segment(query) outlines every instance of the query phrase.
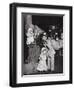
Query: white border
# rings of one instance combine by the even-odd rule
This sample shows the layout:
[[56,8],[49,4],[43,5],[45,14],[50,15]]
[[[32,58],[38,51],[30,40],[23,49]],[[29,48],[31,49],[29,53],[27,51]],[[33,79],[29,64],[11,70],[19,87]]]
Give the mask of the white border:
[[[52,9],[44,9],[40,8],[42,9],[32,8],[28,8],[24,7],[26,8],[21,7],[19,8],[18,6],[17,11],[17,83],[25,83],[40,82],[44,82],[49,81],[47,82],[58,81],[62,81],[69,80],[69,10],[62,10],[56,9],[58,10]],[[31,75],[25,76],[25,74],[22,78],[21,73],[21,64],[22,66],[21,62],[22,64],[21,57],[21,34],[22,36],[21,31],[21,25],[22,27],[21,22],[21,14],[22,12],[27,13],[37,13],[52,14],[64,14],[64,18],[63,21],[64,25],[63,23],[63,27],[64,41],[63,39],[64,44],[63,48],[64,52],[63,57],[64,65],[63,69],[64,67],[64,75],[62,74],[52,74],[48,75],[50,74],[42,75]]]

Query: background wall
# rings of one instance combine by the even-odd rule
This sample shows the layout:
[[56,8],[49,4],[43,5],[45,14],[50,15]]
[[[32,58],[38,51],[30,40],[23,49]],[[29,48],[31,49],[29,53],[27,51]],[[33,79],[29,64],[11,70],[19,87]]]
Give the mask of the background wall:
[[[10,90],[14,88],[9,87],[9,4],[13,2],[16,2],[29,3],[44,4],[53,5],[51,4],[56,5],[64,5],[73,6],[73,12],[74,10],[74,0],[0,0],[0,90],[7,90],[5,89]],[[18,89],[25,90],[23,89],[27,90],[25,89],[29,90],[33,90],[37,89],[36,90],[40,89],[45,90],[45,89],[50,90],[60,90],[58,89],[65,90],[63,89],[70,90],[68,89],[73,90],[74,86],[74,84],[70,85],[68,84],[66,85],[57,85],[45,86],[31,87],[17,88],[15,89]],[[74,22],[74,19],[73,20]]]

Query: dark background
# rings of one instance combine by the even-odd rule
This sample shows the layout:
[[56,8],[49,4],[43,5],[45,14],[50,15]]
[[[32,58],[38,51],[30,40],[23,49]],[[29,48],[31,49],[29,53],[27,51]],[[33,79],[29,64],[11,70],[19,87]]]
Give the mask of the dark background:
[[38,25],[38,26],[46,31],[48,31],[50,25],[56,25],[60,27],[61,29],[63,25],[63,16],[52,16],[54,15],[50,16],[52,15],[47,16],[49,15],[45,16],[33,15],[32,16],[32,20],[33,24]]
[[[57,31],[59,39],[61,35],[60,35],[62,31],[63,33],[63,15],[50,15],[52,14],[46,16],[44,15],[32,15],[32,23],[35,25],[37,25],[46,32],[47,32],[47,33],[50,37],[49,29],[50,29],[53,31],[51,31],[53,38],[54,36],[54,35]],[[57,27],[53,30],[52,29],[52,25],[53,26]],[[54,37],[54,39],[55,39],[55,38]]]

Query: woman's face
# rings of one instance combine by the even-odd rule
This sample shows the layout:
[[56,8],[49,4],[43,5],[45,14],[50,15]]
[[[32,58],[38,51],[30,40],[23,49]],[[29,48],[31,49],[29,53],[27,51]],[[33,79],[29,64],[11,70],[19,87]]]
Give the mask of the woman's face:
[[32,28],[29,28],[27,34],[25,34],[29,37],[32,37],[34,35],[33,30]]

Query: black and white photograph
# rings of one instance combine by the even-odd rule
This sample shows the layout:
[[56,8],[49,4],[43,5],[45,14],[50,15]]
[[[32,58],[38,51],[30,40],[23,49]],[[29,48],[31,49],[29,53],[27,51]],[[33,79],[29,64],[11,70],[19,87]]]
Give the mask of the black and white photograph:
[[53,14],[53,15],[51,14],[47,15],[41,14],[43,15],[35,14],[28,14],[22,13],[22,23],[21,21],[22,25],[22,52],[23,50],[22,55],[24,56],[22,60],[22,75],[26,75],[41,74],[50,74],[63,73],[63,15],[57,15]]
[[70,6],[64,6],[50,5],[32,4],[31,4],[14,3],[10,4],[10,86],[13,87],[33,86],[47,85],[62,84],[71,84],[72,82],[72,7]]

